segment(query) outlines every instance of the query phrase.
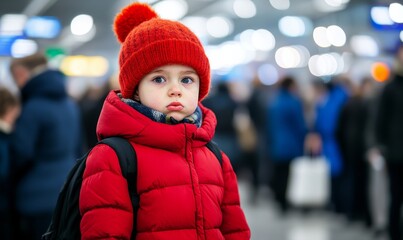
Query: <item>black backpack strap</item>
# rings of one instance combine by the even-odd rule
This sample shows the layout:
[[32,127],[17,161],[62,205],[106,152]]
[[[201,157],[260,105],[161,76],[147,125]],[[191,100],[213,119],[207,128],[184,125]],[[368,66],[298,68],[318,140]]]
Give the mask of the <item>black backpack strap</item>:
[[206,145],[209,150],[212,151],[217,158],[220,163],[221,166],[223,162],[222,154],[221,151],[216,143],[212,141],[209,141]]
[[136,233],[136,229],[137,213],[139,206],[139,196],[137,192],[137,156],[135,150],[132,146],[129,141],[121,137],[110,137],[104,139],[99,142],[100,143],[106,144],[114,149],[118,157],[119,161],[121,167],[122,175],[127,179],[130,197],[132,202],[133,210],[133,226],[132,239],[135,239]]

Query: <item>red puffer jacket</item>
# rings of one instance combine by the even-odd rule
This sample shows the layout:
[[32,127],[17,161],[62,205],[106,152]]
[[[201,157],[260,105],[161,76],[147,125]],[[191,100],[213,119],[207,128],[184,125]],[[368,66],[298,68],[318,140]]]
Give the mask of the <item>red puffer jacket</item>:
[[[107,97],[98,122],[97,133],[100,139],[112,136],[122,136],[130,140],[136,150],[138,161],[138,176],[137,189],[140,195],[140,206],[137,216],[137,240],[245,240],[250,239],[250,232],[243,212],[240,207],[240,203],[236,177],[227,156],[223,153],[223,162],[222,167],[212,152],[205,147],[206,143],[212,139],[216,123],[216,118],[212,111],[202,106],[203,118],[202,126],[198,128],[192,124],[183,124],[171,125],[158,123],[141,114],[125,103],[112,91]],[[133,221],[131,217],[133,213],[126,180],[122,175],[116,155],[112,149],[105,145],[99,145],[92,151],[87,160],[80,197],[80,210],[82,215],[81,226],[82,239],[130,239]]]

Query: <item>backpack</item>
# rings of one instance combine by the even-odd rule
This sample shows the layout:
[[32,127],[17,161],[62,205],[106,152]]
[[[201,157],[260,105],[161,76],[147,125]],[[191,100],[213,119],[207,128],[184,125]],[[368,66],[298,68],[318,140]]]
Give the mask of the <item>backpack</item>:
[[[80,225],[81,217],[79,210],[79,196],[82,183],[82,178],[85,168],[87,158],[92,149],[90,149],[85,155],[78,159],[75,165],[70,171],[60,192],[58,198],[49,227],[46,232],[42,236],[42,240],[72,240],[81,239]],[[126,139],[119,137],[110,137],[100,141],[96,144],[106,144],[113,148],[117,155],[121,168],[122,174],[130,184],[128,184],[130,198],[131,198],[133,209],[133,223],[136,227],[136,214],[139,207],[139,196],[136,189],[137,175],[137,158],[136,153],[131,144]],[[221,152],[217,145],[211,141],[206,144],[206,145],[210,151],[212,151],[222,166],[222,157]],[[132,238],[133,240],[136,235],[136,229],[133,227]]]

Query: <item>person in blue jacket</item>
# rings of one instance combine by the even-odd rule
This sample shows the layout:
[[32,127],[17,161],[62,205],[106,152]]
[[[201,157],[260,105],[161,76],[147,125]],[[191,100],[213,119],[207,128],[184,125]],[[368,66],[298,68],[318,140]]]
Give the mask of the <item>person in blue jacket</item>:
[[343,189],[343,178],[342,174],[343,170],[343,161],[338,140],[337,139],[336,132],[342,108],[349,98],[349,93],[345,85],[343,85],[342,78],[340,77],[328,82],[318,79],[314,81],[314,85],[317,91],[322,92],[322,95],[319,101],[317,102],[315,111],[316,117],[313,124],[313,132],[320,136],[322,143],[322,148],[321,152],[326,158],[330,166],[331,180],[331,191],[330,202],[332,210],[338,213],[345,213],[346,209],[346,200],[343,196],[345,189]]
[[268,139],[269,153],[273,168],[272,173],[271,186],[275,197],[280,207],[281,212],[285,213],[289,208],[286,196],[286,192],[288,183],[290,164],[292,160],[304,154],[304,141],[307,130],[305,121],[302,101],[298,93],[297,83],[292,76],[287,76],[279,81],[279,89],[268,107],[267,115],[268,123]]
[[55,206],[59,192],[69,171],[75,163],[75,159],[81,154],[80,123],[79,109],[75,102],[69,96],[66,89],[66,79],[62,72],[48,68],[45,55],[37,53],[30,56],[12,59],[10,65],[10,71],[13,78],[20,91],[22,106],[22,112],[16,123],[15,129],[11,137],[10,148],[12,174],[15,193],[15,210],[19,217],[14,225],[20,227],[16,230],[19,235],[16,239],[39,239],[46,230],[50,222],[53,210]]

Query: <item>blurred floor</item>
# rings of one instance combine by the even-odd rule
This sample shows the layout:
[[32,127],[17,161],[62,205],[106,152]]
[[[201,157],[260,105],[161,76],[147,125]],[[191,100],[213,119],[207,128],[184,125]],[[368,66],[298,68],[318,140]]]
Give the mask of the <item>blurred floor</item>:
[[279,213],[275,204],[271,198],[269,190],[261,189],[253,205],[249,200],[249,184],[245,181],[239,178],[239,186],[242,206],[251,229],[252,233],[252,240],[343,240],[388,240],[385,236],[375,236],[374,232],[366,227],[363,223],[357,222],[349,222],[342,216],[325,211],[316,210],[305,213],[295,210],[293,210],[284,215]]

